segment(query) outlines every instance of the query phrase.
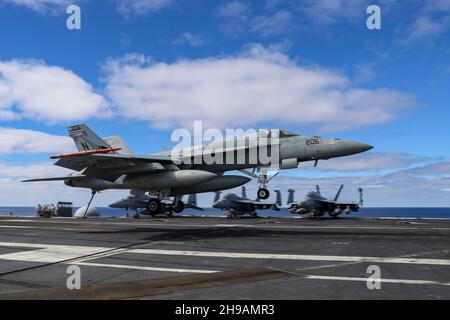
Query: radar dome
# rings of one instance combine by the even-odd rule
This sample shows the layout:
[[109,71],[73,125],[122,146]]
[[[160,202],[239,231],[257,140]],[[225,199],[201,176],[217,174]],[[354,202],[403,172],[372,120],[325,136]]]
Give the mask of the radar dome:
[[74,215],[77,218],[82,218],[84,217],[89,218],[96,217],[100,217],[100,215],[96,208],[94,207],[90,207],[86,213],[86,207],[81,207],[77,209]]

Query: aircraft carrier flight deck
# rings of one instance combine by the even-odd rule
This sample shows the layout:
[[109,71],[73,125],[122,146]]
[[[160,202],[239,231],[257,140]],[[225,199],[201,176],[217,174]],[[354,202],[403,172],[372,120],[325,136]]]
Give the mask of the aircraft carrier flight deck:
[[[0,299],[448,299],[450,295],[450,219],[322,219],[318,220],[273,218],[269,219],[180,218],[130,219],[73,219],[55,218],[51,219],[0,217]],[[72,265],[80,267],[82,288],[78,290],[67,290],[66,283],[68,277],[67,268]],[[381,283],[379,288],[368,289],[368,266],[379,266]]]

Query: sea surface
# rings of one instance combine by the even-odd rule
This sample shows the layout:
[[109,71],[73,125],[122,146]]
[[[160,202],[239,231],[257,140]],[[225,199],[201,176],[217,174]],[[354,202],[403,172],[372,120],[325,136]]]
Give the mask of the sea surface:
[[[341,218],[352,217],[387,217],[410,218],[450,218],[450,208],[393,208],[372,207],[368,208],[362,208],[358,213],[352,213],[348,215],[344,214],[340,215]],[[20,216],[31,217],[36,215],[36,208],[32,207],[0,207],[0,216]],[[205,211],[200,211],[191,209],[187,209],[181,214],[184,216],[224,216],[226,213],[214,208],[205,208]],[[303,216],[291,214],[286,208],[281,208],[281,211],[265,210],[258,211],[258,215],[262,217],[289,217],[293,218]],[[95,207],[102,217],[121,217],[125,216],[125,211],[121,209],[117,209],[105,207]],[[134,212],[129,210],[129,215],[132,216]],[[73,207],[74,214],[77,208]]]

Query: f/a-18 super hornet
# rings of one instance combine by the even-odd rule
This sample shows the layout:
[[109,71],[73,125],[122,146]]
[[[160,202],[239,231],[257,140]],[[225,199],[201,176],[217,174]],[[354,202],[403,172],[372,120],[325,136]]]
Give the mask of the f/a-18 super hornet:
[[319,186],[316,186],[316,191],[312,191],[308,193],[305,200],[300,202],[294,202],[293,198],[295,191],[291,189],[287,190],[289,194],[288,199],[289,211],[293,214],[311,214],[311,218],[323,216],[327,212],[331,217],[336,218],[343,213],[349,214],[352,212],[357,212],[361,208],[363,203],[362,194],[363,191],[360,187],[358,190],[360,194],[360,203],[352,202],[342,202],[338,200],[344,185],[341,185],[333,200],[330,200],[322,196],[320,190]]
[[[154,216],[154,213],[147,210],[147,205],[149,201],[152,197],[144,193],[136,194],[131,194],[127,197],[113,203],[108,206],[114,208],[118,208],[126,210],[126,211],[131,210],[135,211],[134,218],[139,218],[140,215],[149,215]],[[190,208],[201,211],[204,211],[204,209],[197,206],[197,199],[196,194],[190,194],[187,201],[184,206],[184,208],[178,206],[174,206],[173,202],[170,198],[166,197],[161,200],[161,213],[172,216],[174,212],[179,214],[185,208]],[[182,202],[182,197],[180,199]]]
[[[183,208],[184,204],[178,197],[182,195],[230,189],[246,184],[251,179],[241,175],[223,175],[228,171],[238,170],[252,177],[257,177],[259,182],[258,197],[266,200],[269,196],[269,191],[265,188],[268,181],[265,169],[275,166],[279,169],[297,168],[301,161],[317,161],[361,153],[373,147],[363,143],[346,140],[302,136],[286,131],[275,129],[267,130],[241,138],[237,137],[200,144],[177,147],[147,156],[135,155],[119,135],[102,139],[84,124],[69,127],[68,130],[79,152],[52,156],[51,159],[58,159],[56,165],[76,171],[70,176],[27,180],[25,182],[46,181],[64,181],[68,186],[92,189],[92,195],[88,206],[97,192],[108,189],[128,189],[140,192],[148,192],[153,196],[146,205],[149,212],[156,214],[162,210],[162,199],[167,196],[174,197],[173,206]],[[258,176],[253,172],[260,169],[264,172]],[[253,169],[252,173],[246,169]]]
[[212,207],[215,208],[227,211],[229,218],[234,218],[240,215],[248,214],[255,217],[257,216],[257,210],[265,210],[269,209],[279,211],[278,206],[281,206],[281,194],[279,190],[275,190],[277,198],[275,203],[263,202],[258,198],[255,200],[248,199],[246,193],[246,188],[242,185],[242,194],[243,195],[239,196],[233,193],[227,193],[221,199],[220,196],[221,192],[216,192]]

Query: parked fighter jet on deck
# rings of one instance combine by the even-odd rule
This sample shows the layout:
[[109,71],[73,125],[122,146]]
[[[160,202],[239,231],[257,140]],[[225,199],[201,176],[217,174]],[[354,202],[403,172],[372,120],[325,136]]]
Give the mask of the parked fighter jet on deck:
[[[134,218],[139,218],[140,215],[149,215],[154,216],[154,213],[149,212],[147,209],[147,205],[149,201],[152,197],[144,193],[140,194],[132,194],[125,198],[115,202],[109,205],[109,207],[114,208],[118,208],[123,209],[127,211],[131,210],[135,211]],[[172,217],[173,212],[180,213],[182,208],[180,207],[173,206],[173,202],[167,196],[161,200],[162,205],[161,212],[162,213]],[[197,199],[196,194],[190,194],[184,208],[189,208],[201,211],[204,211],[204,209],[197,206]],[[182,201],[182,197],[180,200]]]
[[[253,137],[256,145],[243,147],[236,145],[230,148],[227,141],[219,141],[211,148],[211,143],[181,148],[181,157],[175,158],[170,149],[148,156],[136,156],[119,136],[102,139],[84,124],[68,127],[69,134],[73,139],[78,150],[78,153],[64,154],[50,157],[58,159],[56,165],[76,171],[70,176],[27,180],[24,182],[49,181],[63,181],[68,186],[92,189],[92,194],[88,207],[97,192],[108,189],[129,189],[138,192],[147,192],[154,196],[148,200],[147,208],[153,215],[162,211],[162,198],[169,196],[174,197],[173,206],[182,211],[184,204],[178,197],[181,195],[223,190],[241,186],[252,179],[239,175],[223,175],[228,171],[238,170],[252,177],[257,177],[259,185],[258,197],[265,200],[270,196],[266,186],[269,180],[265,171],[268,166],[277,165],[279,169],[288,169],[297,168],[300,162],[311,161],[327,160],[331,158],[346,156],[363,152],[373,148],[368,144],[346,140],[302,136],[286,131],[273,129],[265,131],[264,135]],[[265,164],[258,152],[256,162],[247,160],[249,153],[267,146],[267,138],[278,136],[278,163]],[[235,154],[242,151],[246,154],[243,162],[207,163],[205,157],[215,155]],[[253,172],[260,169],[264,172],[258,176]],[[187,161],[193,158],[201,161]],[[254,169],[252,173],[245,169]]]
[[336,218],[343,213],[349,214],[352,212],[358,212],[363,203],[362,195],[363,189],[358,189],[360,196],[360,200],[359,204],[355,202],[342,202],[338,201],[339,197],[344,185],[341,185],[333,200],[329,200],[321,195],[319,186],[316,186],[316,191],[312,191],[308,193],[305,200],[300,202],[294,202],[294,190],[290,189],[288,191],[289,195],[287,204],[290,205],[289,210],[292,214],[311,214],[311,218],[323,216],[327,212],[331,217]]
[[275,203],[263,202],[258,198],[255,200],[248,199],[246,193],[246,189],[243,185],[242,189],[242,193],[241,197],[240,197],[233,193],[229,193],[220,198],[220,192],[216,192],[216,193],[212,207],[215,208],[227,211],[229,218],[234,218],[240,215],[248,214],[255,217],[257,216],[257,210],[267,210],[269,209],[279,211],[278,206],[281,206],[281,194],[279,190],[275,190],[277,198]]

